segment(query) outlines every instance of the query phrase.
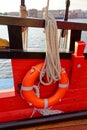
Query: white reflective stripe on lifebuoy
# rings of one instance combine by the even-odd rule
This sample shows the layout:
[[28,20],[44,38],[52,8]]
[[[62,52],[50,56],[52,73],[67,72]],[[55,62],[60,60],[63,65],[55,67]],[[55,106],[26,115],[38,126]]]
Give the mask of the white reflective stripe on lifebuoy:
[[[37,68],[39,67],[32,66],[32,69],[34,69],[38,71],[39,72],[41,71]],[[34,72],[34,71],[33,70],[33,72]]]
[[60,89],[61,88],[65,88],[69,86],[69,82],[68,84],[59,84]]
[[26,87],[22,86],[21,89],[22,90],[27,91],[31,91],[33,88],[33,86]]
[[44,99],[44,108],[48,108],[48,99]]

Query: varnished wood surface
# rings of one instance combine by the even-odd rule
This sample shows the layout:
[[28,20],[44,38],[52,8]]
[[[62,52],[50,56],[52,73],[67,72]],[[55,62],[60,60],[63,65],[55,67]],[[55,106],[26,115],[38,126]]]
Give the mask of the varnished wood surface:
[[[35,27],[39,27],[43,28],[45,25],[45,20],[43,19],[29,18],[30,17],[24,18],[18,17],[4,16],[0,16],[0,24],[3,25],[7,25],[18,26],[22,26]],[[87,29],[87,23],[82,23],[72,22],[60,21],[56,21],[57,23],[58,28],[63,29],[79,30],[83,30],[86,31]]]
[[42,125],[32,127],[22,128],[17,128],[14,130],[87,130],[87,119],[80,119],[78,120],[74,120],[61,122],[55,123],[51,124],[53,123],[49,124],[51,123]]
[[[23,50],[22,41],[22,32],[21,28],[22,26],[31,27],[44,28],[45,24],[45,20],[44,19],[30,18],[31,17],[24,18],[18,17],[4,16],[0,16],[0,24],[3,25],[7,25],[8,27],[8,31],[9,37],[10,47],[8,48],[13,49],[18,49]],[[75,41],[80,41],[81,37],[81,32],[83,31],[87,31],[87,23],[80,23],[74,22],[60,21],[56,21],[58,29],[68,29],[66,30],[70,29],[71,30],[70,43],[70,51],[74,51],[74,45]]]

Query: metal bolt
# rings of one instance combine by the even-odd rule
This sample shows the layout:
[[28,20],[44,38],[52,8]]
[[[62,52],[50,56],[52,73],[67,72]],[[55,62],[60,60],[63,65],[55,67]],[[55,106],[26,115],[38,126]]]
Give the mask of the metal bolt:
[[81,64],[79,64],[78,63],[77,68],[81,68]]
[[59,102],[63,101],[61,100],[63,99],[59,99]]

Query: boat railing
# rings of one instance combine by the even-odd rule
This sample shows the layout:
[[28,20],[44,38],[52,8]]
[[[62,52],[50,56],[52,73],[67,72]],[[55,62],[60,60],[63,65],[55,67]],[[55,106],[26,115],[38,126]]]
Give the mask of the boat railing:
[[[8,50],[4,49],[6,50],[1,50],[2,55],[0,55],[0,57],[7,58],[5,57],[16,58],[21,58],[22,55],[22,58],[31,58],[31,55],[28,54],[29,52],[23,50],[22,41],[22,27],[31,27],[44,28],[45,24],[45,20],[44,19],[30,18],[29,17],[25,18],[18,17],[4,16],[0,16],[0,25],[7,25],[8,29],[9,41],[10,45]],[[87,23],[79,23],[75,22],[61,21],[57,21],[56,20],[58,29],[71,30],[70,41],[69,53],[68,51],[65,55],[61,55],[64,53],[59,54],[62,56],[60,57],[67,58],[65,57],[71,58],[71,52],[75,51],[74,50],[74,47],[75,41],[80,41],[81,39],[81,32],[83,31],[87,31]],[[43,53],[42,56],[40,51],[39,53],[38,51],[37,56],[40,58],[44,58],[45,54],[42,52]],[[36,55],[36,52],[33,52],[32,57],[33,59]],[[24,55],[21,54],[24,53]],[[40,55],[38,54],[40,53]]]

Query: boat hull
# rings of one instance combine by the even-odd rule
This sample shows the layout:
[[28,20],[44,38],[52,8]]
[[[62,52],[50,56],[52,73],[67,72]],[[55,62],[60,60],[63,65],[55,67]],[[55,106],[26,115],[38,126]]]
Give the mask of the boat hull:
[[[79,57],[75,57],[73,54],[71,59],[61,59],[61,63],[62,67],[66,69],[67,74],[69,78],[69,87],[63,99],[55,105],[53,107],[52,105],[52,110],[58,110],[64,112],[62,113],[73,112],[78,111],[87,110],[87,80],[86,82],[87,76],[87,70],[86,72],[87,64],[87,60],[83,58],[85,57],[83,56]],[[12,59],[12,67],[14,79],[15,92],[15,96],[13,95],[12,97],[2,98],[0,100],[0,104],[2,104],[0,108],[0,122],[4,122],[18,120],[30,118],[40,117],[44,117],[43,116],[37,109],[35,112],[33,115],[34,116],[31,116],[34,110],[34,106],[29,105],[26,101],[22,98],[19,86],[21,84],[24,77],[27,72],[31,67],[44,61],[45,60],[37,59]],[[45,86],[40,86],[40,90],[41,96],[42,98],[51,96],[56,90],[58,85],[59,84],[53,84],[47,87]],[[81,69],[76,67],[74,67],[78,64],[78,60],[80,65],[81,63]],[[76,72],[73,71],[75,70]],[[36,83],[37,85],[37,82]]]

